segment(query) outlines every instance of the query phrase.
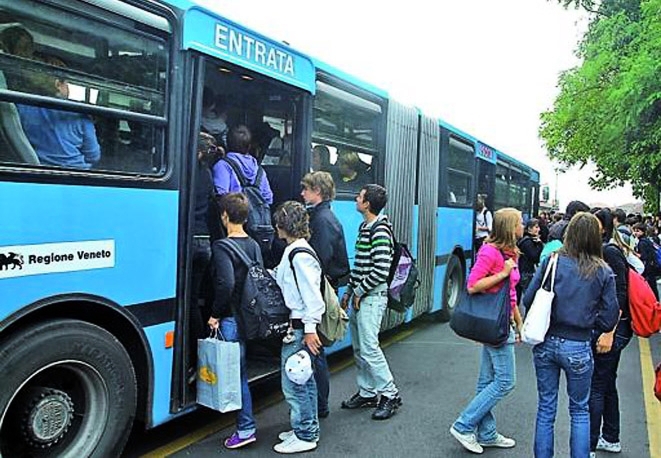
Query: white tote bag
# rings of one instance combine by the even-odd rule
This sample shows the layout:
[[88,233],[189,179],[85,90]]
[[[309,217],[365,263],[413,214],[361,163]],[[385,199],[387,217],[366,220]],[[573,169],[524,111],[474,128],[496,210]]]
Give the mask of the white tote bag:
[[[554,295],[554,283],[557,265],[557,254],[553,254],[548,264],[540,287],[535,294],[534,299],[527,314],[522,328],[521,337],[524,342],[532,345],[536,345],[544,341],[547,332],[550,325],[551,312]],[[550,272],[551,278],[550,290],[543,289]]]
[[240,346],[238,342],[229,342],[218,339],[215,335],[205,339],[198,339],[198,362],[197,385],[197,403],[221,412],[226,412],[238,410],[242,407],[240,369]]

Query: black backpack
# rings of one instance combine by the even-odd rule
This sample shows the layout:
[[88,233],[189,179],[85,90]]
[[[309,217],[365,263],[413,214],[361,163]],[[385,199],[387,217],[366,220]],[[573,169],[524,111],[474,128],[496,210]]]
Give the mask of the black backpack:
[[387,280],[388,290],[388,307],[398,312],[403,313],[414,303],[417,289],[419,285],[419,273],[414,259],[409,250],[407,245],[397,241],[390,225],[386,222],[381,223],[377,222],[372,227],[370,231],[370,243],[377,228],[382,226],[386,228],[393,241],[393,259],[390,268]]
[[270,206],[264,199],[261,193],[260,188],[261,182],[264,175],[264,169],[260,166],[258,166],[257,174],[253,183],[249,183],[247,179],[241,170],[240,165],[236,163],[233,159],[226,157],[224,159],[234,172],[240,184],[242,191],[247,197],[250,204],[250,209],[245,227],[246,231],[259,245],[263,255],[264,259],[268,259],[270,254],[271,245],[275,237],[275,231],[272,224],[271,217]]
[[250,340],[283,337],[286,333],[289,326],[290,311],[286,306],[282,293],[276,282],[261,264],[250,259],[242,248],[231,238],[226,238],[221,240],[228,250],[235,254],[247,267],[247,272],[241,296],[241,301],[235,311],[238,324],[245,339]]

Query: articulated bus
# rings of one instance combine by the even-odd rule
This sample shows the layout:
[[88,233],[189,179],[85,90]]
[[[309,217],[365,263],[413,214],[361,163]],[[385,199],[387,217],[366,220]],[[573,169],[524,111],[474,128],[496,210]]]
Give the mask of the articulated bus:
[[[344,228],[351,258],[360,219],[353,200],[362,185],[371,181],[387,186],[390,198],[386,211],[392,219],[397,237],[412,248],[422,275],[416,303],[404,314],[388,311],[382,326],[385,331],[429,312],[448,320],[461,290],[472,255],[475,195],[486,194],[488,207],[517,206],[528,216],[536,213],[539,173],[460,130],[391,99],[385,92],[187,0],[0,0],[0,267],[0,456],[119,456],[135,420],[149,429],[195,409],[195,392],[186,379],[191,344],[187,311],[190,306],[192,233],[197,139],[201,124],[205,87],[226,101],[228,123],[250,126],[274,194],[274,205],[299,196],[301,177],[315,167],[335,173],[339,195],[332,205]],[[255,344],[248,347],[251,380],[278,372],[278,344]],[[315,147],[326,147],[327,161],[321,165],[311,159]],[[361,167],[358,179],[341,171],[349,165]],[[335,351],[351,345],[348,337],[329,350]]]

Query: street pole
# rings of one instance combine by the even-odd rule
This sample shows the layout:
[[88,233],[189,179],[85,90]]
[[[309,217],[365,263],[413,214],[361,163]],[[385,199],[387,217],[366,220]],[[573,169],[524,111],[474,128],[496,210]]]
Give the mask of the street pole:
[[558,179],[559,173],[558,169],[555,169],[555,179],[554,198],[554,207],[556,211],[559,210],[558,197]]

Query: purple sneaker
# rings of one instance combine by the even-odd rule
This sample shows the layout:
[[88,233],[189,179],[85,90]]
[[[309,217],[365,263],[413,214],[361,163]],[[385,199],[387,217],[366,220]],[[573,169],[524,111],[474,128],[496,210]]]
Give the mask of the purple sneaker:
[[241,448],[247,445],[256,441],[256,437],[255,434],[250,435],[249,437],[244,439],[240,438],[238,432],[234,432],[230,437],[226,438],[224,442],[224,446],[228,449],[236,449]]

